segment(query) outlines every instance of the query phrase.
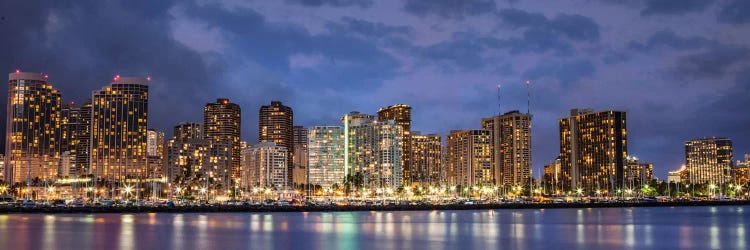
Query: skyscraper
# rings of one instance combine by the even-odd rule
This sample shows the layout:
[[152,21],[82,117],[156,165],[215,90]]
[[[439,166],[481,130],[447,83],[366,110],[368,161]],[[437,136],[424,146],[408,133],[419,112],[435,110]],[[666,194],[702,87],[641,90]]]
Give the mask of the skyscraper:
[[[229,171],[230,180],[236,181],[240,176],[241,147],[242,147],[240,139],[241,133],[241,109],[239,105],[231,102],[225,98],[220,98],[214,103],[207,103],[204,108],[204,112],[203,135],[210,140],[213,146],[226,145],[231,153],[230,165],[228,170],[218,170],[221,171]],[[217,148],[216,150],[222,150]]]
[[345,156],[345,151],[344,128],[340,126],[313,126],[308,131],[308,150],[309,158],[307,171],[308,180],[311,185],[319,185],[323,188],[330,188],[335,184],[342,185],[345,177],[345,168],[344,164]]
[[289,188],[288,175],[292,174],[288,172],[287,151],[286,147],[278,146],[273,142],[265,142],[247,148],[243,150],[243,172],[241,184],[248,188],[262,188],[272,186],[279,191]]
[[306,183],[307,179],[308,153],[308,129],[304,127],[300,126],[294,126],[294,141],[293,164],[294,170],[292,174],[293,176],[293,184],[302,184]]
[[411,147],[410,147],[412,154],[410,158],[412,170],[410,173],[413,176],[409,177],[413,185],[424,186],[437,186],[441,185],[440,174],[442,158],[442,143],[441,136],[436,134],[423,135],[416,131],[411,134]]
[[146,172],[147,156],[146,152],[147,140],[148,92],[150,78],[132,77],[122,77],[116,76],[111,84],[93,92],[92,98],[91,145],[91,155],[90,162],[91,172],[99,178],[108,179],[111,187],[116,187],[115,182],[121,183],[127,179],[143,178],[147,176]]
[[689,177],[689,183],[694,184],[713,184],[720,185],[731,181],[731,166],[733,158],[732,140],[725,138],[702,138],[688,141],[685,144],[686,165]]
[[402,143],[409,143],[401,141],[403,137],[403,127],[392,120],[382,121],[375,121],[373,116],[353,112],[341,118],[345,129],[346,154],[345,163],[345,173],[353,175],[358,174],[362,175],[364,187],[371,189],[384,188],[394,189],[403,185],[403,176],[402,159],[403,151]]
[[153,130],[155,129],[149,129],[147,133],[147,155],[148,167],[147,174],[150,178],[154,178],[159,177],[164,175],[165,171],[165,156],[166,152],[165,147],[165,137],[164,132]]
[[57,177],[59,167],[60,153],[61,93],[47,82],[48,76],[43,74],[17,71],[9,74],[7,108],[5,166],[5,179],[6,183],[24,182],[38,178],[42,180],[52,180]]
[[75,107],[74,103],[63,105],[61,112],[61,130],[60,153],[64,155],[67,151],[66,159],[61,161],[61,164],[66,162],[66,166],[61,166],[61,172],[67,173],[62,176],[79,177],[88,173],[89,152],[90,138],[90,123],[91,107],[90,103],[86,103],[83,107],[79,108]]
[[404,104],[396,104],[389,106],[380,108],[377,113],[378,117],[378,121],[385,122],[383,121],[393,120],[398,125],[402,127],[403,133],[401,140],[402,142],[402,155],[403,181],[404,185],[411,185],[413,176],[410,158],[412,154],[411,151],[410,137],[411,125],[411,106]]
[[[286,147],[288,156],[287,163],[289,163],[288,170],[289,173],[293,172],[293,154],[295,150],[294,147],[294,131],[293,112],[292,108],[285,106],[279,101],[272,101],[270,105],[261,106],[259,110],[259,142],[274,142],[276,145]],[[293,183],[293,176],[290,174],[288,177],[288,183]]]
[[447,168],[448,182],[453,185],[459,185],[466,187],[480,185],[488,186],[494,184],[494,175],[492,167],[492,143],[490,130],[452,130],[448,136],[447,145],[448,162]]
[[563,175],[563,190],[571,191],[581,189],[582,193],[591,195],[597,191],[607,194],[614,194],[617,189],[622,189],[624,182],[624,162],[627,155],[627,144],[626,113],[622,111],[611,111],[594,112],[589,109],[572,109],[569,117],[559,119],[560,135],[560,156]]
[[518,111],[511,111],[501,115],[482,119],[482,129],[491,131],[493,144],[493,152],[492,156],[495,175],[494,177],[496,185],[513,186],[520,186],[528,184],[531,179],[531,114],[523,114]]

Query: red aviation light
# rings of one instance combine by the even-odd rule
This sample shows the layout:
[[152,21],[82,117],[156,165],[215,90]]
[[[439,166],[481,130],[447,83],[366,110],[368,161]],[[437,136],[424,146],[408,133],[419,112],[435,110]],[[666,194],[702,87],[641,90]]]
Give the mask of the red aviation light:
[[20,74],[21,70],[20,72],[20,69],[16,69],[15,73],[18,74]]

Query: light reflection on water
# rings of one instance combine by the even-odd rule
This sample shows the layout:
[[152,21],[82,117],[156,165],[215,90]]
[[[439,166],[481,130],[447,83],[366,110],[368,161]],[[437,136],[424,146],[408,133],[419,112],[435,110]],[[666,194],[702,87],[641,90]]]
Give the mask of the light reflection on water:
[[138,214],[58,214],[54,215],[30,214],[0,215],[0,249],[413,249],[441,250],[446,249],[653,249],[672,248],[695,249],[743,249],[747,247],[746,230],[750,218],[744,215],[744,207],[682,207],[676,208],[543,209],[539,210],[424,211],[380,212],[292,213]]

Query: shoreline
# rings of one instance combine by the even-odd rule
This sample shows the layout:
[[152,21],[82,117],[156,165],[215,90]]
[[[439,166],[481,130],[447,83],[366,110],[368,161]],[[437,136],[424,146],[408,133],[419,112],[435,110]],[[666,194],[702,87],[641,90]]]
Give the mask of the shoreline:
[[19,207],[9,208],[0,208],[0,214],[27,214],[31,213],[54,214],[69,214],[117,213],[217,213],[260,212],[264,213],[273,212],[356,212],[379,211],[423,211],[446,210],[472,210],[515,209],[560,209],[583,208],[616,208],[639,207],[681,207],[704,206],[741,206],[750,205],[750,201],[744,200],[742,201],[700,201],[678,202],[653,202],[631,203],[554,203],[532,204],[482,204],[466,205],[462,204],[440,205],[400,205],[378,206],[231,206],[227,205],[217,206],[157,207],[66,207],[62,208],[54,207],[26,208]]

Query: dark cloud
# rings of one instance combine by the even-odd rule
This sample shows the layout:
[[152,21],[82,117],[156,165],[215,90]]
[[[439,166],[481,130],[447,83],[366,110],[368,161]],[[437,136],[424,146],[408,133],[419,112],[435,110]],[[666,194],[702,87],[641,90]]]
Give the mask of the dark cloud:
[[743,62],[747,62],[750,57],[750,50],[744,47],[726,45],[728,46],[716,46],[706,51],[682,57],[678,59],[675,71],[675,74],[679,77],[703,78],[708,77],[717,77],[722,76],[732,68]]
[[628,48],[631,49],[644,52],[650,52],[650,51],[668,48],[676,50],[691,50],[703,48],[709,46],[713,46],[717,45],[717,42],[700,37],[683,37],[676,35],[672,30],[663,30],[653,34],[645,43],[634,41],[628,42]]
[[599,38],[599,25],[591,18],[579,15],[575,15],[561,14],[552,19],[550,19],[539,13],[532,13],[517,9],[503,9],[497,12],[498,17],[501,19],[503,24],[515,29],[526,28],[537,30],[537,32],[545,32],[563,35],[569,39],[576,41],[597,41]]
[[345,7],[354,6],[364,8],[370,7],[374,2],[371,0],[286,0],[287,3],[297,4],[305,6],[315,7],[326,6],[341,7]]
[[406,11],[420,17],[424,17],[432,15],[444,18],[455,19],[462,19],[468,16],[475,16],[489,13],[494,11],[496,7],[495,0],[406,0],[404,7]]
[[645,3],[645,8],[641,11],[641,15],[645,16],[654,15],[675,15],[686,14],[686,13],[703,11],[715,1],[709,0],[681,0],[677,1],[673,0],[647,0]]
[[717,21],[724,23],[737,24],[741,24],[750,23],[750,1],[744,0],[734,0],[723,6],[717,17]]
[[394,36],[411,38],[415,30],[409,26],[394,26],[388,25],[378,22],[371,22],[364,20],[351,17],[343,17],[340,22],[329,22],[325,25],[329,30],[335,33],[347,35],[355,35],[364,37],[370,39],[380,39]]

